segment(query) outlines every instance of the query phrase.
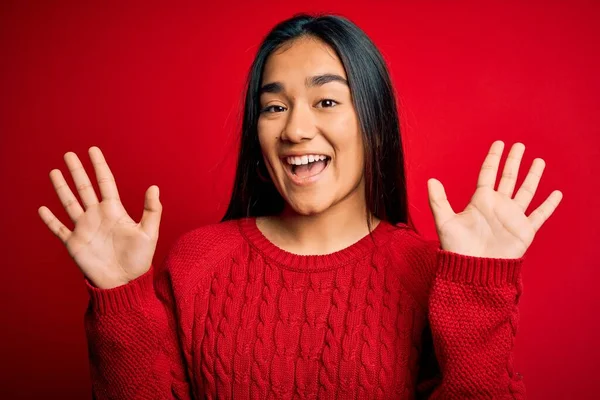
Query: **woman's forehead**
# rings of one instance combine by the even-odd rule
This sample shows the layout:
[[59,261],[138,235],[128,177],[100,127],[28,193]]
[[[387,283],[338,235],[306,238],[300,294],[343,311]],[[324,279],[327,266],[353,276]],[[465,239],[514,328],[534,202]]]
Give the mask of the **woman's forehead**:
[[300,80],[304,81],[307,77],[328,74],[336,74],[346,78],[345,71],[343,65],[333,49],[325,43],[317,39],[309,38],[302,38],[296,40],[271,54],[268,58],[265,65],[263,73],[263,83],[268,83],[272,81],[282,82],[287,81]]

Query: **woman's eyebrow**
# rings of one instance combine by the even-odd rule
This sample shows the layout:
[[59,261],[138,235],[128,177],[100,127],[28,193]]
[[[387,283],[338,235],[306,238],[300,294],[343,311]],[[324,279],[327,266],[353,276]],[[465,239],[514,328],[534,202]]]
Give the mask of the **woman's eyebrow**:
[[[337,74],[331,74],[327,73],[306,78],[305,83],[306,87],[309,88],[317,86],[321,86],[327,83],[332,82],[339,82],[349,87],[347,80],[341,76]],[[283,84],[279,82],[272,82],[264,85],[260,88],[259,92],[259,96],[265,93],[280,93],[283,89]]]
[[321,74],[323,75],[318,75],[307,78],[305,84],[308,88],[316,86],[321,86],[327,83],[332,82],[339,82],[349,87],[347,80],[341,76],[337,74]]

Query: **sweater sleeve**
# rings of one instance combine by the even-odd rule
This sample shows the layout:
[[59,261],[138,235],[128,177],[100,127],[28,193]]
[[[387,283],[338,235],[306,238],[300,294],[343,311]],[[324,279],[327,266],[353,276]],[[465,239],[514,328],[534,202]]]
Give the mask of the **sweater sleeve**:
[[91,298],[84,319],[88,346],[93,399],[191,399],[190,386],[179,341],[177,316],[168,262],[163,268],[159,269],[152,265],[148,272],[125,285],[111,289],[100,289],[95,287],[85,278],[85,282]]
[[521,270],[524,259],[502,259],[471,257],[443,250],[437,241],[432,241],[434,248],[430,253],[432,257],[432,267],[435,271],[428,302],[428,322],[422,343],[421,368],[417,384],[418,398],[439,399],[525,399],[525,387],[520,374],[513,370],[513,348],[518,322],[518,302],[522,291]]

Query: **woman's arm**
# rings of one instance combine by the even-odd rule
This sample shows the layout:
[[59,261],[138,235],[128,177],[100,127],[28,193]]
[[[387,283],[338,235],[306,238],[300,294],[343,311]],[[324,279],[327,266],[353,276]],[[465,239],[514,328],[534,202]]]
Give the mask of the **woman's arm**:
[[438,399],[468,398],[525,399],[525,387],[521,375],[515,372],[513,366],[513,348],[518,322],[518,303],[522,288],[521,269],[524,258],[514,259],[498,259],[471,257],[438,249],[436,253],[437,259],[437,271],[429,298],[429,323],[430,335],[424,331],[421,358],[422,364],[417,387],[419,398]]
[[93,398],[98,399],[190,399],[192,396],[179,340],[176,310],[168,263],[159,270],[153,267],[145,274],[125,285],[105,290],[94,287],[85,279],[90,296],[90,303],[85,315],[85,330],[88,342]]

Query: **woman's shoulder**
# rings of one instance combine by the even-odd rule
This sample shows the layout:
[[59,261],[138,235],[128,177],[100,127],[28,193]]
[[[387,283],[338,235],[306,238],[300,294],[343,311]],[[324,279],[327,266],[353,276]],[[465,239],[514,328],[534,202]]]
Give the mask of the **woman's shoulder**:
[[239,229],[237,220],[228,221],[208,224],[186,231],[178,236],[169,249],[165,258],[165,262],[161,264],[164,272],[170,277],[171,284],[176,292],[185,293],[189,288],[197,285],[201,280],[210,278],[211,274],[219,264],[242,245],[243,239]]
[[411,226],[404,223],[396,223],[391,233],[389,239],[384,247],[391,261],[390,265],[395,270],[394,275],[398,278],[400,283],[410,292],[415,300],[426,310],[427,304],[427,300],[435,275],[437,268],[437,251],[439,244],[438,240],[428,238]]
[[421,254],[426,257],[434,254],[439,246],[439,240],[427,238],[414,227],[405,223],[400,222],[393,225],[389,239],[389,248],[394,251],[397,255],[416,253]]
[[177,254],[198,259],[208,260],[233,250],[242,242],[243,238],[240,232],[239,225],[239,220],[229,220],[229,221],[210,223],[187,231],[177,237],[170,251],[171,255]]

